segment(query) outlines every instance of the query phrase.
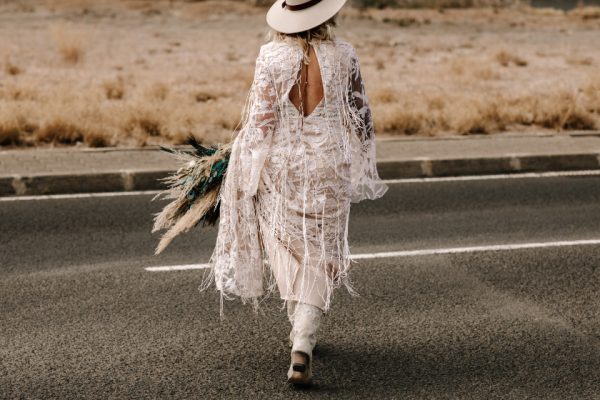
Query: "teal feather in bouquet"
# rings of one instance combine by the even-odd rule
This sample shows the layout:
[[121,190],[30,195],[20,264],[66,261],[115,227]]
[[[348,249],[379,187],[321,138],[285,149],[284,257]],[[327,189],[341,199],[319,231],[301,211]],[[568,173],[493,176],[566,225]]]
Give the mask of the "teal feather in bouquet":
[[194,137],[190,137],[187,142],[192,146],[193,150],[178,150],[161,146],[162,150],[171,153],[186,163],[174,173],[161,180],[167,184],[168,188],[153,198],[174,199],[159,213],[155,214],[153,232],[166,229],[156,249],[155,254],[160,254],[172,241],[177,235],[188,231],[199,224],[205,225],[216,225],[220,212],[219,191],[228,165],[232,147],[232,143],[220,144],[209,147],[202,146]]

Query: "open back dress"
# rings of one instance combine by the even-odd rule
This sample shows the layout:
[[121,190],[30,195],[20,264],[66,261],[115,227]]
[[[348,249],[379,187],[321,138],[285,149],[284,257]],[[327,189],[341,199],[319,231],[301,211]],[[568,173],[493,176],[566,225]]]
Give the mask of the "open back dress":
[[371,113],[355,49],[347,42],[340,40],[311,42],[321,75],[323,98],[307,116],[290,101],[290,91],[298,86],[305,54],[301,46],[291,39],[272,41],[262,46],[257,58],[254,79],[244,109],[241,128],[235,135],[228,167],[219,196],[221,204],[217,243],[209,261],[210,271],[200,286],[201,291],[214,281],[221,294],[221,315],[223,315],[223,299],[241,298],[243,302],[252,301],[255,307],[277,287],[283,300],[295,300],[315,305],[325,312],[329,310],[334,289],[344,285],[352,295],[356,293],[349,280],[350,256],[348,241],[348,222],[351,203],[382,197],[389,187],[377,176],[375,142]]

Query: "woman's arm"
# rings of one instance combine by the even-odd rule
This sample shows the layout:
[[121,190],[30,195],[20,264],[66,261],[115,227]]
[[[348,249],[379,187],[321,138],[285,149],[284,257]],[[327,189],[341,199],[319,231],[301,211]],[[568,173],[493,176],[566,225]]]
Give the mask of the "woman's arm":
[[350,118],[351,134],[350,141],[356,143],[352,146],[353,150],[351,171],[353,191],[351,201],[358,202],[367,199],[376,199],[384,195],[389,188],[380,178],[377,171],[376,152],[376,144],[372,114],[360,68],[359,60],[354,49],[350,46],[349,79],[347,87],[348,92],[347,97]]
[[254,78],[249,94],[249,98],[243,115],[244,125],[239,136],[241,171],[240,187],[244,198],[254,196],[257,190],[260,174],[270,147],[272,137],[276,124],[276,106],[277,95],[273,78],[269,69],[263,46],[257,58],[256,63]]
[[351,48],[350,61],[350,80],[348,88],[349,91],[348,95],[352,118],[353,127],[362,144],[369,139],[374,139],[374,130],[371,110],[360,68],[360,64],[354,48]]

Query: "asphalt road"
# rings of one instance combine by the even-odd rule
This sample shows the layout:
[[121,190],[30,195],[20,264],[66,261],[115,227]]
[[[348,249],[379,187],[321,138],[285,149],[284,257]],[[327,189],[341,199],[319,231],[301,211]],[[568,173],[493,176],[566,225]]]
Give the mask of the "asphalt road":
[[[214,229],[199,230],[179,239],[160,258],[152,255],[158,236],[150,234],[151,217],[164,203],[149,201],[151,196],[118,197],[0,202],[0,398],[107,398],[270,399],[321,398],[352,399],[600,399],[600,244],[361,260],[354,270],[353,281],[361,297],[352,297],[342,291],[336,292],[331,313],[324,318],[315,354],[315,384],[310,392],[289,388],[284,380],[290,354],[287,345],[288,324],[279,299],[267,300],[263,314],[255,315],[250,306],[226,301],[224,321],[219,321],[219,303],[216,291],[198,292],[202,271],[148,272],[143,267],[206,262],[217,234]],[[581,176],[393,184],[384,199],[353,205],[350,232],[351,250],[357,254],[391,251],[588,239],[600,239],[600,176]]]

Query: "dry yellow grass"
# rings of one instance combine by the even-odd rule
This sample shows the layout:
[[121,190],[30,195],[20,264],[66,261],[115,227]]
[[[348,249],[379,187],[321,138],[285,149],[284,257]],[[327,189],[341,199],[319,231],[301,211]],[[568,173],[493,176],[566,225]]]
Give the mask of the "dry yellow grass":
[[582,7],[576,8],[568,12],[570,15],[581,18],[584,20],[596,20],[600,19],[600,6],[586,6]]
[[417,101],[406,101],[399,103],[389,103],[378,107],[379,118],[376,122],[376,127],[379,131],[400,133],[407,135],[434,135],[439,132],[450,131],[459,134],[487,134],[506,130],[510,126],[535,126],[559,131],[564,130],[585,130],[598,128],[596,109],[586,109],[583,99],[579,99],[571,92],[557,91],[546,95],[505,98],[500,95],[466,99],[464,98],[448,96],[448,102],[443,102],[439,97],[427,98],[422,97]]
[[515,54],[514,54],[507,50],[501,50],[497,52],[495,58],[502,66],[506,67],[512,64],[519,66],[527,66],[527,61]]
[[500,73],[494,69],[494,66],[489,64],[481,64],[480,60],[472,58],[460,57],[451,58],[449,68],[450,72],[458,78],[469,81],[474,80],[496,80],[501,78]]
[[14,105],[14,103],[25,101],[34,101],[38,100],[38,90],[35,89],[34,85],[26,81],[17,84],[13,83],[7,83],[4,87],[0,87],[0,99],[5,106]]
[[120,76],[113,80],[105,81],[102,86],[104,90],[105,95],[108,100],[121,100],[124,98],[126,90],[123,78]]
[[82,61],[85,54],[86,42],[86,34],[83,30],[74,28],[63,24],[59,24],[51,27],[50,32],[54,40],[57,49],[64,61],[70,64],[76,64]]
[[[254,63],[260,44],[265,42],[264,9],[252,7],[248,2],[216,1],[193,2],[134,0],[121,1],[61,0],[44,2],[34,1],[0,4],[0,12],[11,16],[0,27],[0,35],[10,44],[0,48],[0,60],[6,60],[0,71],[0,146],[55,146],[79,144],[90,146],[142,146],[154,144],[181,144],[190,133],[208,142],[226,141],[239,123],[241,111],[253,76]],[[538,11],[527,7],[519,9],[433,10],[344,10],[340,20],[339,36],[354,43],[360,58],[378,135],[435,135],[494,133],[509,130],[537,130],[600,129],[600,74],[596,73],[600,52],[594,41],[598,26],[595,11],[563,12]]]
[[21,68],[13,63],[8,56],[5,58],[4,69],[6,74],[10,76],[20,75],[23,71]]
[[564,60],[569,64],[575,66],[590,66],[594,65],[595,61],[594,58],[590,57],[582,56],[584,57],[579,56],[581,57],[568,57]]
[[566,11],[562,10],[553,8],[531,8],[529,11],[531,14],[542,17],[564,17]]

